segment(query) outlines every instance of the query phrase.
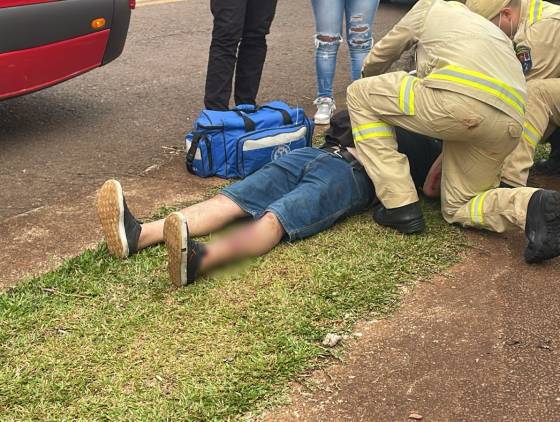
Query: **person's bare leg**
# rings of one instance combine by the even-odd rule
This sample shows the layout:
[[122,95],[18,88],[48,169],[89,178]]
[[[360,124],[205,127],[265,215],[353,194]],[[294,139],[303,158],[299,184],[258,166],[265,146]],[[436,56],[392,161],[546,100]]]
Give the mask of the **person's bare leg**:
[[269,251],[280,242],[285,232],[277,217],[271,213],[267,213],[260,220],[245,225],[217,241],[205,244],[196,242],[190,239],[190,230],[189,223],[181,213],[173,213],[165,219],[164,234],[168,258],[168,270],[170,278],[175,286],[180,287],[193,282],[199,274],[212,268],[240,258],[261,255]]
[[[210,199],[180,210],[188,223],[190,236],[195,237],[205,235],[221,229],[230,222],[248,215],[235,202],[223,195],[219,194]],[[143,224],[138,243],[138,250],[163,242],[163,238],[164,218],[150,223]]]
[[205,272],[212,268],[247,257],[253,257],[262,255],[273,249],[283,238],[285,231],[278,219],[274,214],[269,212],[257,221],[246,224],[223,238],[211,243],[206,244],[206,253],[200,264],[199,272]]

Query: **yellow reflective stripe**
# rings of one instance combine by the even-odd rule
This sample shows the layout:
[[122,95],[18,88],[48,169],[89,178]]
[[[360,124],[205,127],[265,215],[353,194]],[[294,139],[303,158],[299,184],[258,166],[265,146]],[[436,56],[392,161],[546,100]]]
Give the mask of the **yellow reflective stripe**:
[[528,134],[524,132],[523,135],[523,139],[533,147],[536,148],[538,144],[539,143],[532,139],[531,138]]
[[352,133],[357,133],[364,130],[372,128],[384,127],[388,127],[390,128],[392,127],[382,122],[376,122],[374,123],[370,123],[361,125],[356,127],[352,129]]
[[417,78],[412,76],[408,76],[402,79],[400,90],[399,103],[401,111],[406,115],[415,115],[414,98],[414,86],[417,81]]
[[414,115],[415,113],[415,102],[414,85],[417,81],[417,79],[415,77],[414,79],[411,86],[410,97],[410,115]]
[[542,136],[538,130],[527,120],[524,123],[524,130],[527,129],[527,131],[528,131],[534,134],[540,141],[540,139]]
[[483,205],[486,197],[489,191],[487,191],[478,195],[471,200],[470,208],[470,212],[471,220],[473,224],[484,225]]
[[517,103],[508,98],[503,96],[499,91],[485,86],[479,83],[465,80],[460,78],[444,75],[433,74],[428,77],[430,78],[446,80],[459,83],[473,87],[487,92],[499,98],[513,107],[521,114],[524,115],[524,108],[520,107]]
[[539,132],[529,121],[525,121],[524,125],[523,134],[523,139],[528,142],[528,143],[534,147],[538,146],[537,145],[540,141],[542,137],[542,136]]
[[520,114],[524,114],[526,100],[523,93],[499,80],[488,76],[476,71],[467,70],[454,65],[450,65],[437,70],[427,76],[427,78],[445,80],[462,84],[487,92],[515,108]]
[[404,101],[407,82],[408,82],[408,78],[406,76],[401,82],[399,98],[399,106],[401,110],[401,111],[405,112],[405,106]]
[[480,224],[482,225],[484,224],[484,220],[483,205],[487,195],[489,191],[486,191],[482,196],[480,199],[478,207],[478,214],[480,218]]
[[444,66],[443,70],[444,69],[449,69],[454,71],[461,72],[468,75],[483,79],[489,82],[499,86],[509,92],[521,102],[525,105],[526,101],[524,94],[519,92],[518,90],[495,78],[486,75],[480,72],[466,69],[454,65]]
[[394,129],[392,126],[382,122],[376,122],[360,125],[353,129],[353,136],[355,142],[359,142],[367,139],[371,139],[383,137],[395,137]]
[[358,142],[363,141],[369,139],[373,139],[383,137],[393,137],[395,136],[394,132],[390,131],[392,132],[376,132],[364,135],[355,136],[353,141]]
[[542,1],[540,0],[531,0],[531,2],[529,8],[529,24],[533,24],[540,21],[542,17],[543,8],[544,6]]

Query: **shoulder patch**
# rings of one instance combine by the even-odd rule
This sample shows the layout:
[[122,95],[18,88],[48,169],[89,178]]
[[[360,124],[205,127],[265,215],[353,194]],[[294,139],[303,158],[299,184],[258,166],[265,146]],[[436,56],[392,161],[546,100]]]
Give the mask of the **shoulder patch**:
[[521,64],[524,74],[527,74],[532,68],[532,62],[531,51],[529,47],[521,45],[517,45],[515,49],[517,57]]

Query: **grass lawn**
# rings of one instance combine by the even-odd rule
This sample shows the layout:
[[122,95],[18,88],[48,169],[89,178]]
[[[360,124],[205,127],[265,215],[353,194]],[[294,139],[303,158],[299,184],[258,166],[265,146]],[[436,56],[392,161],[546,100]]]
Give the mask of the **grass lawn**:
[[543,144],[538,144],[536,149],[535,156],[535,162],[536,162],[542,159],[546,159],[549,157],[551,148],[550,143],[545,143]]
[[444,223],[434,204],[424,204],[429,230],[423,235],[406,237],[373,225],[369,212],[349,219],[332,229],[305,241],[283,244],[267,255],[215,273],[184,289],[172,290],[166,274],[164,246],[146,250],[126,261],[120,261],[109,256],[104,245],[67,262],[59,269],[43,276],[26,280],[14,289],[0,294],[0,420],[217,420],[238,419],[250,412],[256,412],[282,397],[289,382],[305,371],[325,363],[339,349],[325,349],[320,342],[327,332],[350,332],[356,319],[388,314],[399,303],[400,286],[431,277],[456,262],[465,242],[460,230]]

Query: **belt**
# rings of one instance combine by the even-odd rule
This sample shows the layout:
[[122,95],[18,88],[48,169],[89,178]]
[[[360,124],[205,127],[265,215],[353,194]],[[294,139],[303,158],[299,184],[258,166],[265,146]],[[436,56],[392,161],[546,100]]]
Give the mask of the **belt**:
[[329,146],[321,149],[339,158],[343,159],[349,163],[352,163],[358,160],[345,148],[343,147],[333,146]]

